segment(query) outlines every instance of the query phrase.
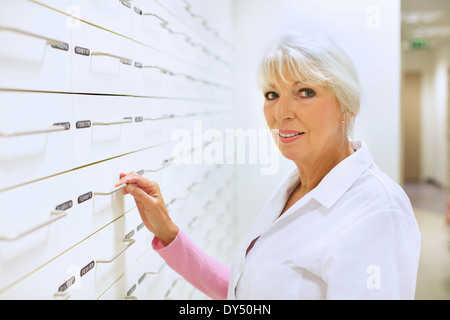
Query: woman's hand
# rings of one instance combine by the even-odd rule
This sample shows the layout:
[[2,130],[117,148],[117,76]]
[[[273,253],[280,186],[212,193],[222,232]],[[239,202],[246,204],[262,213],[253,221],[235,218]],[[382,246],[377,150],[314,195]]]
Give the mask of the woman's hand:
[[122,173],[120,175],[120,180],[115,186],[117,187],[124,184],[129,184],[126,188],[121,190],[124,195],[128,193],[134,197],[138,210],[145,225],[161,242],[165,246],[171,243],[175,238],[178,233],[178,228],[170,218],[163,198],[159,187],[157,183],[149,180],[134,172],[128,174]]

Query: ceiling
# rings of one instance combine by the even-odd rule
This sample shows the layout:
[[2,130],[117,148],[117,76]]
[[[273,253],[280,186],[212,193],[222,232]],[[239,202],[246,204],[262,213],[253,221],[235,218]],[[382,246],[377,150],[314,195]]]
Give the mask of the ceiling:
[[450,42],[450,0],[402,0],[401,8],[402,16],[402,30],[401,34],[402,38],[403,49],[407,50],[411,49],[411,41],[415,38],[414,44],[422,49],[432,50]]

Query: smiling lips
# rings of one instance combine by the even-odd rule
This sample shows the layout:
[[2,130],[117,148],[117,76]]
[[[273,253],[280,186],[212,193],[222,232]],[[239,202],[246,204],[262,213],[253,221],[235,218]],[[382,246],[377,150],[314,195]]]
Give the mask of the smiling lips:
[[282,143],[289,143],[297,139],[303,135],[305,133],[303,132],[292,130],[279,130],[278,135]]

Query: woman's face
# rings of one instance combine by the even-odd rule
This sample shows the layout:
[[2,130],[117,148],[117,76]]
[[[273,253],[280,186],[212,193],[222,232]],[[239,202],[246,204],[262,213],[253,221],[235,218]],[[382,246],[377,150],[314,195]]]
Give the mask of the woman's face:
[[264,93],[265,99],[264,110],[265,118],[277,145],[284,157],[291,160],[300,162],[317,159],[328,152],[333,152],[337,147],[341,146],[345,133],[343,126],[344,117],[337,99],[330,89],[317,85],[307,85],[298,81],[291,81],[285,82],[279,81],[278,85],[267,89]]

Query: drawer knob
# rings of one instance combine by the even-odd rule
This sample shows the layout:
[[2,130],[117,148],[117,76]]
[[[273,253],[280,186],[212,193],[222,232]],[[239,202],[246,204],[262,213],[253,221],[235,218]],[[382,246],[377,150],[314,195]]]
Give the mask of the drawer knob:
[[66,216],[67,214],[68,213],[63,210],[56,210],[51,212],[52,217],[48,220],[39,224],[19,233],[11,235],[0,235],[0,241],[14,241],[19,239],[31,233],[51,224]]
[[96,263],[110,263],[114,261],[116,259],[124,252],[133,245],[136,241],[135,239],[123,239],[123,241],[125,244],[123,247],[110,258],[106,259],[102,259],[96,260]]
[[112,58],[119,59],[121,63],[128,65],[131,65],[132,61],[131,59],[123,57],[113,54],[105,52],[93,52],[92,51],[91,56],[104,56]]
[[4,31],[16,33],[43,40],[49,45],[50,45],[54,48],[59,49],[66,51],[69,49],[69,45],[66,43],[62,41],[53,39],[48,37],[33,33],[23,30],[9,27],[1,26],[0,27],[0,31]]
[[123,120],[118,121],[100,122],[92,122],[92,125],[95,126],[106,126],[113,125],[126,124],[133,123],[133,118],[131,117],[124,117]]
[[49,133],[53,132],[64,131],[70,129],[70,123],[68,122],[64,122],[62,123],[56,123],[54,124],[50,127],[46,128],[29,130],[25,131],[9,132],[4,132],[0,131],[0,137],[13,137],[20,136],[37,134],[44,133]]

